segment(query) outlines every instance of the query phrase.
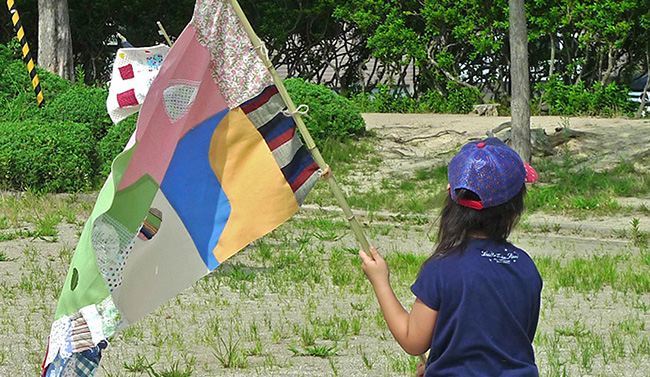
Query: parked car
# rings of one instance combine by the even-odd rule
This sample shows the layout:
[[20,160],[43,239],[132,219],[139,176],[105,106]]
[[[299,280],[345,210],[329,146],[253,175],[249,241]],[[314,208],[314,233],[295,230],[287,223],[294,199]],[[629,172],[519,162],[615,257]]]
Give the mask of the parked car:
[[642,74],[635,76],[635,77],[630,86],[630,91],[628,94],[628,100],[639,103],[644,103],[645,110],[642,115],[645,116],[650,110],[650,93],[646,92],[645,94],[644,91],[645,87],[648,80],[648,74]]

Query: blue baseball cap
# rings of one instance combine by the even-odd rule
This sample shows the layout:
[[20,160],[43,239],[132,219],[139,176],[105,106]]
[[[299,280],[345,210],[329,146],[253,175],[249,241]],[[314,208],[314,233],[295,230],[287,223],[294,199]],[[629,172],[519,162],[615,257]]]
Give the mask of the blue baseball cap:
[[[507,202],[517,195],[525,183],[537,181],[538,177],[537,172],[528,164],[522,161],[519,155],[498,138],[489,138],[484,140],[472,142],[465,145],[457,155],[452,158],[448,168],[448,177],[450,188],[450,193],[452,200],[461,205],[478,210],[503,204]],[[456,189],[465,189],[476,193],[480,199],[479,201],[463,199],[458,199],[456,195]]]

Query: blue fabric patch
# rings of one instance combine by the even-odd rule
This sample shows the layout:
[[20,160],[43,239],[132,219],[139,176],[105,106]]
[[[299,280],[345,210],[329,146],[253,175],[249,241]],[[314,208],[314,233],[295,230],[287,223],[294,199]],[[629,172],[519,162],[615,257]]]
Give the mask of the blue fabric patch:
[[45,375],[47,377],[60,377],[66,375],[81,377],[92,377],[97,370],[101,357],[101,347],[106,348],[105,342],[99,343],[99,345],[83,351],[79,353],[73,353],[71,357],[66,359],[62,359],[59,354],[49,366]]
[[218,241],[231,213],[231,206],[210,164],[209,157],[210,144],[214,131],[230,109],[226,109],[207,119],[192,129],[179,141],[164,179],[160,187],[162,191],[184,224],[206,266],[211,270],[217,267],[219,263],[213,253]]

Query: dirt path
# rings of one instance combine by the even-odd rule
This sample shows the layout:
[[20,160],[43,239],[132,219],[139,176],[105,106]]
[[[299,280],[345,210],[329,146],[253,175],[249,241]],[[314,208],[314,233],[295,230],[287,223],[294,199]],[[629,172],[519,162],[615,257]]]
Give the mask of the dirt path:
[[[472,115],[434,114],[383,114],[369,113],[363,115],[368,129],[375,132],[381,140],[376,149],[388,163],[382,167],[382,174],[393,172],[409,172],[415,169],[448,160],[459,147],[468,141],[486,137],[486,132],[511,119],[507,117],[491,117]],[[597,171],[608,168],[624,159],[635,161],[639,168],[646,170],[650,167],[647,163],[650,157],[650,120],[635,120],[620,118],[609,119],[593,118],[567,118],[555,116],[539,116],[531,118],[531,128],[542,128],[548,135],[553,134],[558,127],[565,127],[586,133],[585,137],[569,141],[565,147],[576,152],[579,157],[587,157],[590,162],[590,167]]]

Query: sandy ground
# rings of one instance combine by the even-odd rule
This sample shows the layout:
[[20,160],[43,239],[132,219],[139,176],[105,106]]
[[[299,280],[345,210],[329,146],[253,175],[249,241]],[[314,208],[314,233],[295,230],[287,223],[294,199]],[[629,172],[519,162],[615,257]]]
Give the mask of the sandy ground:
[[[12,261],[0,263],[0,286],[4,302],[0,310],[0,377],[37,375],[42,357],[56,299],[48,289],[46,296],[26,298],[14,293],[20,285],[12,285],[11,279],[27,279],[31,270],[40,272],[35,266],[50,266],[54,272],[64,276],[68,269],[59,256],[74,249],[82,225],[61,223],[57,241],[26,238],[1,243],[4,253]],[[503,117],[481,117],[473,115],[389,114],[364,114],[368,129],[375,132],[379,139],[376,148],[383,161],[376,171],[368,173],[377,178],[410,173],[416,169],[446,163],[460,146],[468,141],[484,137],[486,131],[508,120]],[[406,373],[386,372],[390,357],[399,358],[404,355],[387,333],[383,338],[360,336],[352,339],[331,363],[326,358],[294,358],[284,345],[269,344],[282,367],[271,369],[226,370],[218,368],[210,350],[194,344],[186,351],[197,355],[199,370],[195,376],[247,376],[254,375],[293,376],[376,376],[410,375]],[[575,217],[558,215],[534,214],[522,220],[532,229],[558,224],[558,231],[544,232],[517,230],[510,239],[534,256],[585,256],[633,250],[630,241],[617,236],[630,228],[630,216]],[[648,169],[650,154],[650,120],[542,117],[532,117],[532,128],[542,128],[551,135],[557,127],[565,126],[587,133],[584,138],[569,141],[565,147],[588,160],[590,166],[596,169],[606,169],[624,158],[634,161],[638,169]],[[571,325],[576,317],[593,329],[617,327],[622,318],[633,316],[645,325],[642,335],[647,337],[650,330],[650,312],[634,312],[631,305],[622,305],[628,300],[650,303],[649,295],[620,295],[607,289],[590,295],[562,292],[554,296],[551,308],[540,322],[539,333],[552,334],[558,327]],[[238,303],[232,307],[216,307],[192,323],[181,323],[178,327],[185,328],[188,334],[200,332],[206,325],[200,321],[221,315],[227,317],[232,310],[267,316],[278,326],[287,318],[299,317],[304,300],[299,297],[278,303],[276,296],[268,294]],[[385,224],[395,228],[389,235],[372,234],[372,243],[380,246],[384,254],[398,251],[428,254],[431,250],[431,225],[405,227],[393,220],[390,213],[373,213],[373,225]],[[116,339],[102,363],[108,368],[99,371],[97,376],[142,376],[146,373],[128,373],[122,365],[140,352],[150,355],[158,351],[159,345],[147,343],[148,333],[142,341]],[[592,374],[602,376],[650,376],[650,360],[630,364],[624,360],[611,363],[595,358],[599,371]],[[183,293],[175,302],[165,306],[172,314],[148,319],[144,328],[152,327],[150,322],[177,323],[190,308],[207,305],[193,292],[199,288]],[[351,311],[349,301],[334,291],[321,293],[313,299],[319,303],[316,314],[325,317],[334,309],[343,313]],[[307,205],[297,218],[340,210]],[[549,355],[541,351],[537,356],[543,376],[549,376]],[[621,204],[635,206],[645,204],[650,208],[650,198],[617,199]],[[329,246],[359,247],[350,233]],[[361,362],[361,351],[370,355],[375,367],[371,373]],[[635,213],[640,222],[640,230],[650,232],[650,217]],[[222,286],[220,303],[240,296]],[[371,305],[376,305],[369,293],[356,299]],[[368,214],[361,211],[355,211],[362,223],[370,223]],[[569,366],[570,376],[584,376],[591,375]],[[374,307],[363,312],[363,317],[373,317],[379,308]],[[402,292],[399,298],[406,297],[405,305],[413,301],[409,294]],[[56,277],[42,277],[48,281],[62,280]],[[561,350],[567,359],[571,350]],[[93,202],[93,196],[84,199]]]
[[[468,141],[486,137],[486,131],[491,130],[503,123],[510,121],[510,117],[495,117],[471,115],[439,114],[379,114],[372,113],[363,115],[368,129],[377,133],[381,140],[377,147],[378,151],[390,163],[384,164],[383,169],[408,172],[417,168],[448,160],[454,151]],[[565,127],[586,133],[584,137],[571,140],[564,147],[576,152],[577,156],[589,158],[591,168],[598,170],[606,169],[623,159],[636,161],[640,168],[647,170],[650,166],[645,164],[650,156],[650,120],[645,119],[639,120],[619,118],[569,118],[554,116],[537,116],[531,118],[531,129],[541,128],[549,135],[554,133],[556,128]]]

